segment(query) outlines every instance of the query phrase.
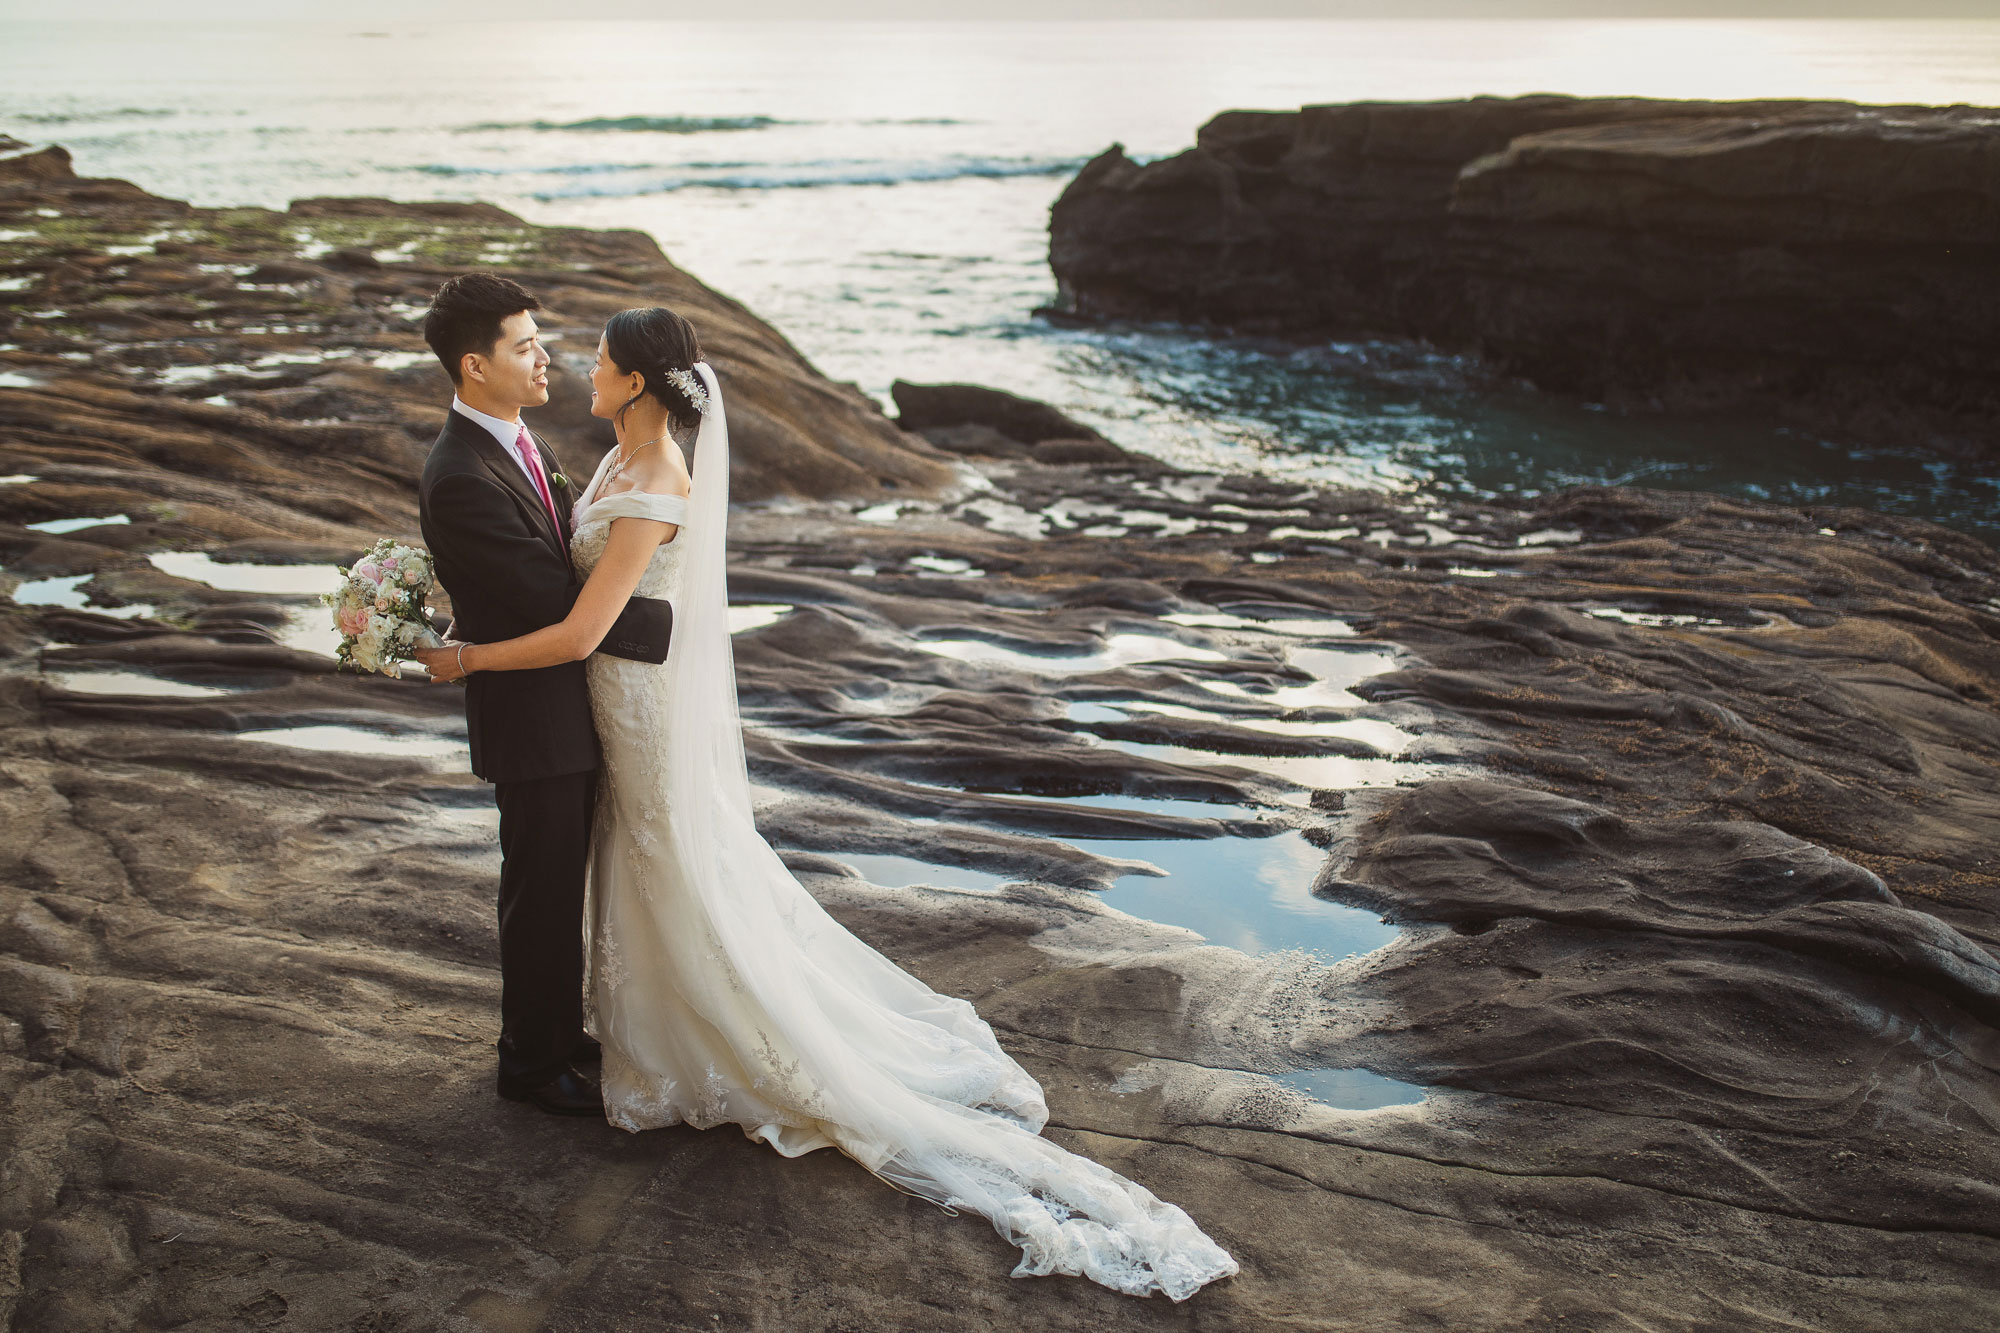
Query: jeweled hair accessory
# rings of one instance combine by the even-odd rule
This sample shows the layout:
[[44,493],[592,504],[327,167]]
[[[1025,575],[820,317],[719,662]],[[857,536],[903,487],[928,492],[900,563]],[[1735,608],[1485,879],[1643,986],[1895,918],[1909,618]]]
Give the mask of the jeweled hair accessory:
[[666,378],[683,392],[698,413],[704,414],[708,411],[710,403],[706,390],[700,380],[690,369],[676,369],[666,372]]

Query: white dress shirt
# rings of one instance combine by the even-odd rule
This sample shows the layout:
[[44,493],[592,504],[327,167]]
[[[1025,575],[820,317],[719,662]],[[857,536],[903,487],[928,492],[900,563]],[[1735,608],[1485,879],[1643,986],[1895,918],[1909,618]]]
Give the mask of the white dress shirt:
[[532,488],[537,480],[516,445],[524,423],[499,418],[470,407],[454,394],[452,409],[485,428],[501,445],[507,454],[522,469]]

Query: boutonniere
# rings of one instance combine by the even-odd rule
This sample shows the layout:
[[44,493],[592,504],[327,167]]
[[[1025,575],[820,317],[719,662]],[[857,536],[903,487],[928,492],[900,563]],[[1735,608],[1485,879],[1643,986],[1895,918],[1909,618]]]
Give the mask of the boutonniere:
[[566,491],[570,489],[572,484],[570,480],[565,474],[558,470],[551,473],[549,479],[552,485],[557,488]]

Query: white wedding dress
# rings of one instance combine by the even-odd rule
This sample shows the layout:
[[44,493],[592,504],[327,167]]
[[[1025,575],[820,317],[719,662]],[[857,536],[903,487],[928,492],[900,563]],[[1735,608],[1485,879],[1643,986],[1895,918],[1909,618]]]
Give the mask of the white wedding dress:
[[609,1121],[632,1132],[684,1122],[703,1129],[732,1122],[789,1157],[833,1145],[891,1184],[948,1207],[978,1211],[1024,1253],[1014,1275],[1078,1274],[1134,1296],[1161,1292],[1179,1301],[1238,1266],[1181,1211],[1113,1172],[1039,1137],[1048,1115],[1039,1085],[1003,1050],[969,1003],[934,992],[834,921],[792,875],[754,826],[736,702],[723,563],[728,471],[727,427],[713,370],[696,365],[711,398],[695,445],[695,493],[689,498],[625,492],[598,498],[611,455],[576,504],[572,561],[584,577],[602,555],[615,517],[641,517],[683,525],[652,557],[636,593],[672,602],[675,614],[668,662],[657,666],[594,653],[586,664],[603,761],[589,882],[587,1004],[588,1026],[604,1046],[603,1089]]

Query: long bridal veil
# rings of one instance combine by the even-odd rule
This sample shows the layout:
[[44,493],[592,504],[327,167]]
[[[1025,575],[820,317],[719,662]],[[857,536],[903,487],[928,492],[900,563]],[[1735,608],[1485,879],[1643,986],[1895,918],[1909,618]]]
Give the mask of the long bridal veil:
[[966,1002],[932,991],[832,920],[755,829],[736,695],[725,573],[730,448],[722,394],[712,368],[695,364],[710,400],[697,434],[689,516],[676,540],[688,543],[664,690],[657,816],[638,837],[666,841],[666,882],[644,891],[659,957],[673,960],[671,1017],[640,984],[600,997],[600,1022],[618,1047],[621,1027],[685,1026],[672,1040],[685,1054],[677,1078],[696,1084],[652,1122],[735,1123],[788,1156],[835,1145],[891,1184],[947,1207],[979,1212],[1024,1253],[1014,1275],[1079,1274],[1123,1292],[1186,1298],[1208,1282],[1237,1272],[1237,1264],[1181,1211],[1127,1180],[1038,1136],[1048,1117],[1040,1088],[997,1044],[990,1028]]

